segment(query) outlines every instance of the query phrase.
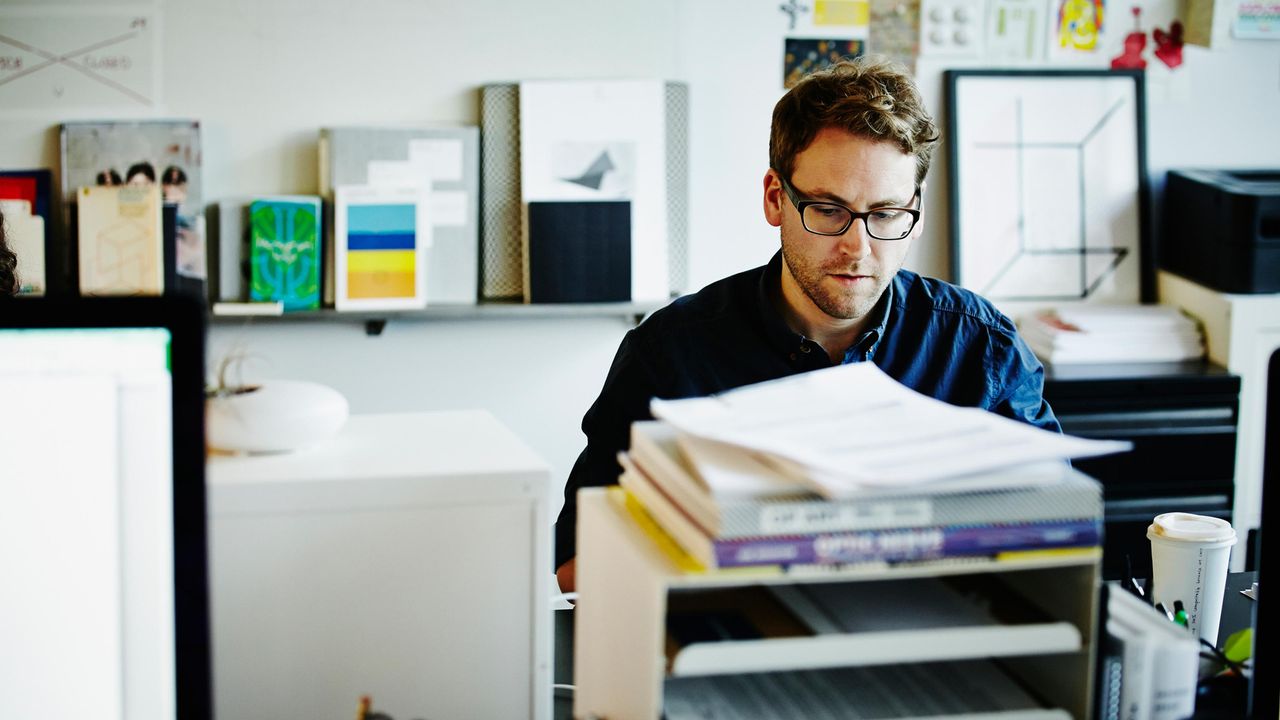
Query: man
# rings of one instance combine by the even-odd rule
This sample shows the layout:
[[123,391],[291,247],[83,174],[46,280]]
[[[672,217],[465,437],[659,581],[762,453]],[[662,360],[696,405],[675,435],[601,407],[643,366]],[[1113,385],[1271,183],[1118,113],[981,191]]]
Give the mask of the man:
[[894,379],[917,391],[957,405],[980,407],[1048,429],[1060,430],[1056,419],[1042,397],[1043,367],[1018,335],[1013,324],[987,301],[960,288],[901,269],[912,241],[921,234],[924,182],[938,134],[913,82],[901,67],[883,61],[863,59],[838,64],[799,83],[775,106],[770,141],[770,167],[763,179],[764,217],[780,230],[781,250],[767,265],[723,279],[658,311],[623,339],[601,393],[582,421],[589,443],[575,464],[565,490],[565,505],[556,525],[556,574],[563,590],[573,588],[577,489],[615,483],[620,471],[615,454],[628,446],[629,424],[648,417],[649,399],[699,396],[842,363],[872,361]]

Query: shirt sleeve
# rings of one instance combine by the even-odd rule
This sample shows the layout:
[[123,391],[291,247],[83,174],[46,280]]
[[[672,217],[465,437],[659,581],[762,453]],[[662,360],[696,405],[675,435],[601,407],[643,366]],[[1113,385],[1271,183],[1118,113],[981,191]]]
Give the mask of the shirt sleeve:
[[1021,337],[1014,334],[1012,350],[1005,375],[1004,391],[993,410],[999,414],[1048,430],[1061,433],[1061,427],[1052,409],[1043,397],[1044,377],[1044,366]]
[[646,344],[639,327],[628,332],[619,347],[600,394],[583,418],[582,429],[588,442],[571,471],[564,489],[564,504],[555,526],[554,567],[558,567],[576,555],[576,494],[579,489],[615,484],[621,471],[616,455],[629,447],[630,426],[633,421],[650,419],[649,402],[658,392],[658,385],[651,364],[652,359],[644,351]]

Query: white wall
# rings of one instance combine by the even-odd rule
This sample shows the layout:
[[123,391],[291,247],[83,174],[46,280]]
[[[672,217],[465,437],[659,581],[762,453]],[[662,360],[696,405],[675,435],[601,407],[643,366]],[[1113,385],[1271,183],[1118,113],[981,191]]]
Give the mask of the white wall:
[[[164,115],[203,120],[206,200],[242,193],[316,192],[316,129],[335,124],[477,123],[477,87],[485,83],[556,77],[662,77],[691,83],[691,286],[764,262],[776,247],[776,232],[763,222],[760,207],[770,111],[780,94],[781,44],[787,25],[776,0],[492,0],[486,3],[436,0],[165,0],[161,4]],[[327,382],[347,395],[355,411],[487,407],[547,458],[559,478],[566,474],[581,443],[578,422],[598,389],[625,325],[621,320],[594,318],[390,323],[383,338],[367,338],[357,323],[260,324],[247,329],[215,326],[210,347],[214,359],[240,338],[263,362],[250,365],[257,377],[295,377]],[[1172,165],[1280,166],[1276,121],[1280,114],[1280,43],[1252,41],[1209,51],[1189,46],[1184,68],[1170,74],[1151,59],[1148,150],[1153,182]],[[0,111],[0,166],[58,166],[56,123],[81,117],[7,117]],[[948,276],[945,168],[941,152],[926,195],[928,225],[907,264],[925,273]],[[917,68],[922,88],[936,115],[942,116],[942,63],[925,61]],[[1174,0],[1151,0],[1143,19],[1167,27]]]

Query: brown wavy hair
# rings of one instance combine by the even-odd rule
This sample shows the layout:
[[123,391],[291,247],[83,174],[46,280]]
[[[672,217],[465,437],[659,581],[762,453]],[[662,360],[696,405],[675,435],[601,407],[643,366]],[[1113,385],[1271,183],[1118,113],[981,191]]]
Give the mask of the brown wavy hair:
[[5,220],[2,213],[0,213],[0,296],[16,295],[18,289],[16,273],[17,256],[9,247],[6,238]]
[[903,152],[916,158],[916,183],[924,182],[939,135],[938,127],[927,111],[915,82],[903,66],[878,56],[866,56],[843,61],[807,76],[780,99],[774,108],[769,149],[770,166],[788,179],[794,170],[796,156],[806,148],[824,127],[836,127],[865,138],[892,142]]

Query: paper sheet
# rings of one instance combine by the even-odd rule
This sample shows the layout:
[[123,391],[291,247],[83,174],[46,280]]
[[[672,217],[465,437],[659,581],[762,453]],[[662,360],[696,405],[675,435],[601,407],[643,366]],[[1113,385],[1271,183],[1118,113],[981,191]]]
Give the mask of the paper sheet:
[[1080,439],[1049,432],[975,408],[959,408],[922,395],[898,384],[872,363],[856,363],[790,377],[733,390],[717,396],[680,400],[655,400],[650,404],[653,415],[672,424],[681,432],[744,447],[780,458],[781,465],[821,483],[825,495],[839,497],[863,491],[868,487],[907,486],[1037,461],[1107,454],[1130,449],[1129,443]]

